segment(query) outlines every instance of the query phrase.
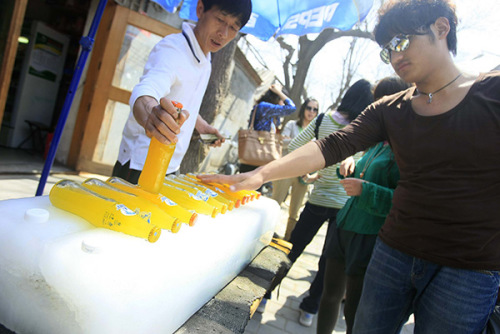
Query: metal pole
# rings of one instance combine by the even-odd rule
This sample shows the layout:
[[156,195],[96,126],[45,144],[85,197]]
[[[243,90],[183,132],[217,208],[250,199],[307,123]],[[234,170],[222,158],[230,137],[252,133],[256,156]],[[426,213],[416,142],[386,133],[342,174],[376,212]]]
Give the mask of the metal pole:
[[53,137],[38,186],[36,193],[36,196],[42,196],[46,182],[55,158],[55,154],[72,104],[75,93],[89,54],[92,48],[97,30],[105,8],[107,0],[100,0],[87,37],[82,37],[80,43],[82,46],[82,50],[77,63],[65,100]]

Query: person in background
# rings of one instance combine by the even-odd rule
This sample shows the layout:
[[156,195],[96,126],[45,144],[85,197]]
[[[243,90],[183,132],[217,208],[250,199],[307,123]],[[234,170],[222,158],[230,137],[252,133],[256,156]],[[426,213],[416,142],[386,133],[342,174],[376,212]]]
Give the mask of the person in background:
[[[276,133],[280,122],[280,117],[292,114],[296,109],[294,102],[284,93],[280,84],[272,84],[266,92],[257,102],[250,115],[249,127],[253,116],[255,112],[254,130],[261,131],[266,131]],[[240,168],[241,173],[247,172],[255,169],[259,167],[241,163]]]
[[[314,187],[294,229],[291,235],[290,241],[293,245],[288,257],[293,264],[312,240],[325,221],[329,221],[328,230],[335,225],[335,218],[339,209],[343,207],[348,198],[339,182],[336,172],[337,165],[333,165],[318,171],[318,178],[315,182]],[[318,127],[318,117],[312,123],[290,142],[289,148],[292,152],[316,138],[316,131],[319,139],[325,137],[332,133],[343,128],[358,116],[373,100],[372,86],[369,81],[362,79],[354,83],[347,91],[343,97],[339,107],[335,110],[330,110],[325,113],[321,122]],[[305,326],[311,326],[314,316],[318,311],[323,285],[323,276],[325,259],[321,257],[318,271],[309,291],[309,295],[303,299],[299,307],[301,312],[299,322]],[[265,296],[270,298],[270,293]],[[267,299],[263,299],[264,304]]]
[[[348,198],[339,182],[336,172],[338,165],[333,165],[318,171],[317,179],[314,183],[314,188],[308,200],[292,233],[290,240],[293,246],[288,258],[294,263],[314,237],[324,223],[328,221],[327,237],[335,226],[336,216],[338,212],[344,205]],[[320,139],[343,128],[355,119],[374,100],[371,83],[363,78],[355,82],[345,93],[337,110],[329,109],[324,115],[319,125],[317,118],[300,134],[290,143],[289,147],[291,152],[305,145],[315,139]],[[318,311],[323,288],[323,283],[325,264],[325,258],[321,255],[318,265],[318,270],[306,297],[302,300],[299,306],[300,312],[299,323],[305,326],[311,326],[315,315]]]
[[[247,22],[252,11],[251,0],[199,0],[196,9],[198,20],[195,26],[184,21],[181,33],[168,35],[155,45],[150,54],[140,81],[133,89],[130,100],[131,111],[124,128],[117,161],[114,167],[112,174],[135,184],[137,183],[146,159],[151,137],[157,138],[161,143],[168,144],[172,142],[176,143],[175,151],[168,167],[167,174],[177,171],[188,148],[194,128],[201,134],[215,134],[219,139],[212,146],[220,146],[224,139],[217,129],[206,122],[198,113],[211,73],[211,53],[219,51],[233,39]],[[178,114],[176,108],[172,105],[171,100],[177,101],[183,104],[185,110]]]
[[[331,334],[335,327],[341,303],[345,295],[344,314],[348,334],[352,333],[355,315],[361,294],[364,276],[376,240],[377,234],[385,219],[392,205],[393,192],[399,179],[399,170],[394,160],[394,156],[387,142],[381,142],[366,151],[361,159],[355,165],[353,159],[347,158],[342,164],[337,171],[340,181],[347,195],[351,196],[336,216],[336,226],[332,226],[332,232],[326,242],[324,255],[326,259],[326,265],[324,279],[324,287],[318,314],[317,334]],[[398,77],[388,77],[381,80],[374,89],[374,99],[377,100],[384,96],[394,94],[411,87]]]
[[375,39],[382,48],[381,59],[392,66],[398,76],[416,85],[404,93],[382,98],[367,108],[355,121],[324,139],[313,142],[252,172],[234,175],[198,175],[202,181],[228,183],[232,191],[258,188],[262,183],[306,174],[341,161],[380,142],[388,141],[400,171],[400,180],[393,196],[393,205],[379,233],[365,276],[362,294],[355,317],[354,333],[386,334],[399,332],[410,315],[414,314],[416,333],[481,333],[494,309],[500,278],[500,166],[498,147],[500,140],[500,71],[472,75],[464,73],[454,63],[451,54],[456,54],[457,38],[455,5],[449,0],[392,0],[384,3],[379,12],[379,20],[375,29]]
[[[273,182],[273,189],[272,198],[280,204],[286,199],[290,188],[290,194],[289,215],[284,237],[284,240],[289,240],[298,218],[299,211],[303,204],[304,197],[308,189],[308,176],[293,178]],[[288,154],[288,146],[291,140],[297,136],[301,131],[307,127],[314,118],[318,115],[319,107],[319,102],[313,98],[307,98],[301,106],[298,115],[298,120],[292,120],[288,121],[281,132],[283,139],[283,155]]]

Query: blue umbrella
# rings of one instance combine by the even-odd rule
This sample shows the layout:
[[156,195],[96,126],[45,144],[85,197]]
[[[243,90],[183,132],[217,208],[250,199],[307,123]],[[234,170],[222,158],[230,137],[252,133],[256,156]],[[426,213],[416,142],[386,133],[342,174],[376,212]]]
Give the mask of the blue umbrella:
[[[267,40],[272,37],[285,34],[302,35],[321,32],[324,28],[335,28],[341,30],[349,30],[357,23],[363,21],[373,5],[373,0],[252,0],[253,11],[250,20],[241,32],[251,34],[263,40]],[[196,8],[198,0],[184,0],[179,13],[180,18],[197,21]],[[153,0],[168,11],[175,12],[182,0]]]

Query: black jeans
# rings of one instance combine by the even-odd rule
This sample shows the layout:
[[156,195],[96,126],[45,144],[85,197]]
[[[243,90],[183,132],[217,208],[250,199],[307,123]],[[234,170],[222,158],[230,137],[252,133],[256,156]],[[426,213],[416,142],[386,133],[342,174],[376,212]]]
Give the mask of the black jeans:
[[[306,247],[312,240],[325,221],[329,221],[329,224],[323,250],[324,253],[330,235],[335,230],[336,218],[339,209],[320,206],[307,202],[291,235],[290,241],[293,245],[292,249],[288,256],[293,264],[302,253]],[[326,264],[326,259],[323,254],[320,258],[318,271],[310,287],[308,296],[304,298],[299,307],[306,312],[316,314],[318,311],[323,289],[323,281]],[[270,299],[270,292],[264,297]]]
[[312,240],[325,221],[329,221],[325,243],[323,247],[323,251],[318,264],[318,271],[310,287],[308,296],[304,298],[299,307],[306,312],[316,314],[318,311],[323,289],[324,274],[326,265],[326,260],[324,256],[325,249],[330,235],[335,228],[337,214],[339,209],[320,206],[307,202],[292,233],[290,241],[294,246],[288,257],[294,263],[303,252],[306,247]]
[[141,173],[141,170],[130,169],[130,161],[127,161],[124,165],[120,164],[117,160],[114,167],[112,172],[112,176],[119,177],[122,179],[127,181],[133,184],[137,184]]

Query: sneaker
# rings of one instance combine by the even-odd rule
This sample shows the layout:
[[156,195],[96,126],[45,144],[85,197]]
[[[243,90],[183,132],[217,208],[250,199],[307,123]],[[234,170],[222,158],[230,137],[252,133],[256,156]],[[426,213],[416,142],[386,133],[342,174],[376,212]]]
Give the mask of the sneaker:
[[299,319],[299,323],[304,326],[309,327],[311,326],[314,318],[314,314],[306,312],[307,311],[300,310],[301,314]]
[[268,299],[264,298],[263,298],[260,303],[256,311],[259,313],[264,313],[265,309]]

